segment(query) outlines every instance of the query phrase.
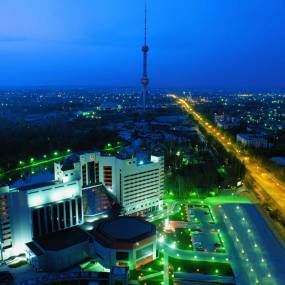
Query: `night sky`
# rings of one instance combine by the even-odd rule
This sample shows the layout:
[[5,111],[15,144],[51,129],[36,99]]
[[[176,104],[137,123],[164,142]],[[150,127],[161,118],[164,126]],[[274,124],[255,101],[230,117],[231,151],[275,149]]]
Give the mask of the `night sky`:
[[[144,0],[0,0],[0,86],[54,85],[63,86],[80,85],[109,87],[118,86],[139,86],[142,68],[143,20]],[[285,0],[149,0],[149,71],[151,87],[169,87],[259,89],[285,88]]]

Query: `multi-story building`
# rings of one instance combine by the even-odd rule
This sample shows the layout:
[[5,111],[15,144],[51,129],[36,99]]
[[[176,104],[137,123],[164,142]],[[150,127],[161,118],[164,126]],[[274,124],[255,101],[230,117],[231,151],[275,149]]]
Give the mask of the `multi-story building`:
[[88,153],[80,156],[81,174],[81,178],[82,187],[84,188],[95,183],[102,183],[107,189],[119,202],[124,209],[124,214],[134,214],[141,215],[159,209],[162,205],[162,198],[164,186],[164,158],[161,156],[151,156],[151,158],[144,161],[134,157],[125,158],[118,156],[101,155],[98,151],[94,153]]
[[1,251],[3,259],[23,253],[25,248],[25,243],[31,241],[34,237],[38,237],[83,223],[82,193],[79,181],[74,181],[65,183],[58,181],[51,181],[45,183],[29,185],[15,188],[4,187],[0,187],[1,207],[4,210],[0,212],[1,226],[0,235],[1,233]]
[[245,146],[256,148],[270,148],[271,146],[271,144],[267,142],[269,141],[262,135],[256,134],[237,134],[236,137],[237,142],[238,142]]
[[162,206],[162,199],[164,183],[164,161],[163,157],[152,156],[144,161],[134,157],[124,158],[117,156],[105,156],[97,152],[92,152],[73,157],[54,165],[54,180],[41,183],[22,185],[15,187],[4,186],[0,188],[0,259],[6,259],[24,252],[26,243],[30,242],[34,239],[84,223],[84,217],[87,222],[92,222],[94,217],[97,219],[99,214],[102,215],[111,210],[114,197],[124,209],[124,214],[131,215],[143,215],[149,212],[157,210]]

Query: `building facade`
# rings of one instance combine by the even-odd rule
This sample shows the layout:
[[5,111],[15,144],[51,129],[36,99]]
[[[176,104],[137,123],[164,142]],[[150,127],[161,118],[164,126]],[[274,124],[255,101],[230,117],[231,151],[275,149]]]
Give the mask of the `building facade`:
[[105,156],[95,152],[86,154],[80,156],[81,176],[82,187],[84,188],[93,184],[94,183],[102,183],[106,188],[118,201],[124,209],[124,213],[128,215],[132,214],[141,215],[161,208],[164,185],[164,156],[152,156],[148,161],[142,161],[135,157],[128,158],[124,158],[117,156]]
[[4,260],[12,256],[16,256],[25,252],[25,244],[35,239],[72,227],[88,222],[92,222],[94,217],[98,218],[98,214],[103,214],[111,210],[116,199],[123,208],[123,214],[130,215],[143,215],[161,208],[164,183],[164,158],[156,156],[144,161],[134,158],[124,158],[117,156],[105,156],[98,152],[80,154],[74,158],[54,164],[54,180],[35,184],[23,185],[15,187],[4,186],[0,188],[0,259]]
[[262,135],[254,134],[237,134],[236,137],[237,142],[245,146],[256,148],[270,148],[271,146],[271,144],[269,144],[267,139]]
[[53,181],[44,183],[15,188],[3,187],[0,189],[1,205],[4,211],[0,213],[1,225],[1,249],[2,259],[6,259],[12,256],[15,256],[24,252],[26,243],[30,241],[35,237],[39,237],[54,232],[74,226],[82,224],[83,220],[82,193],[79,181],[74,181],[65,183],[58,181]]
[[94,246],[91,249],[91,255],[93,258],[97,258],[102,265],[107,268],[112,268],[112,266],[124,266],[130,269],[138,268],[145,264],[149,263],[157,258],[157,246],[156,229],[155,225],[148,222],[139,217],[132,217],[125,216],[112,219],[108,219],[100,221],[93,230],[89,231],[90,236],[92,236]]

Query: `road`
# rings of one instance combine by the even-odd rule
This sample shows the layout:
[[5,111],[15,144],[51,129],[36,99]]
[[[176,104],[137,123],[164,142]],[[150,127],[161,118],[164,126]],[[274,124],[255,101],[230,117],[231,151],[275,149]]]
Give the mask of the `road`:
[[[265,201],[270,197],[283,214],[285,215],[285,185],[280,181],[266,169],[257,163],[254,158],[247,155],[245,156],[238,146],[224,135],[217,129],[206,119],[202,115],[195,111],[193,107],[185,100],[173,94],[168,95],[173,98],[181,107],[189,113],[208,134],[210,134],[225,147],[225,149],[235,155],[239,160],[243,162],[246,168],[248,173],[256,183],[259,187],[254,189],[256,190],[259,197]],[[260,188],[261,191],[257,190]]]

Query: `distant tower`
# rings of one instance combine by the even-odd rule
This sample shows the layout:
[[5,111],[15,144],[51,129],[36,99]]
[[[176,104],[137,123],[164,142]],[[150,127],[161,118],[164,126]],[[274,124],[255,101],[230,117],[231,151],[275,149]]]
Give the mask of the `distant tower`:
[[147,60],[149,48],[147,44],[147,5],[145,0],[145,20],[144,39],[144,46],[142,47],[143,57],[143,75],[141,80],[142,86],[142,98],[143,110],[147,110],[146,109],[150,102],[149,103],[148,92],[148,88],[149,80],[147,72]]

